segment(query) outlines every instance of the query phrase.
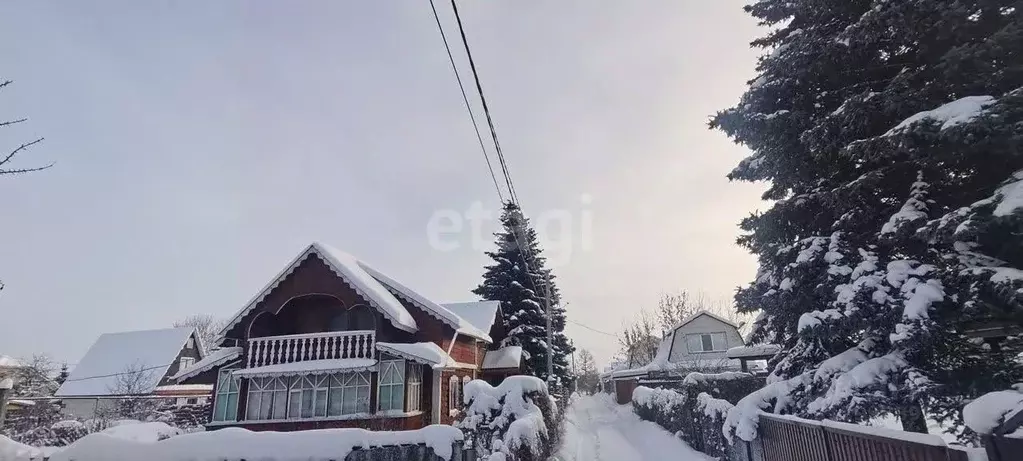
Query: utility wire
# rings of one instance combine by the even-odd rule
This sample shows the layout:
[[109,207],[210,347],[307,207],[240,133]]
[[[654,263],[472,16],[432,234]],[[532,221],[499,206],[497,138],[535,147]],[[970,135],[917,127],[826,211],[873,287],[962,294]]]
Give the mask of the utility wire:
[[461,78],[455,63],[447,38],[440,21],[439,16],[434,4],[434,0],[430,0],[430,4],[437,26],[442,38],[451,66],[456,78],[465,106],[467,110],[482,152],[499,198],[503,204],[504,198],[489,157],[477,123],[476,118],[470,104]]
[[118,373],[114,373],[105,375],[100,375],[84,377],[72,379],[66,379],[65,382],[80,381],[92,379],[104,378],[111,377],[134,374],[147,371],[165,368],[172,364],[165,364],[162,365],[127,371]]
[[597,333],[603,334],[608,336],[617,337],[618,335],[599,330],[581,323],[575,321],[569,320],[566,317],[566,322],[576,325]]
[[508,188],[511,201],[517,205],[518,203],[517,195],[512,182],[505,158],[503,154],[489,108],[486,101],[474,60],[471,53],[455,0],[451,0],[452,9],[454,13],[461,37],[471,68],[475,83],[488,124],[495,147],[499,162]]

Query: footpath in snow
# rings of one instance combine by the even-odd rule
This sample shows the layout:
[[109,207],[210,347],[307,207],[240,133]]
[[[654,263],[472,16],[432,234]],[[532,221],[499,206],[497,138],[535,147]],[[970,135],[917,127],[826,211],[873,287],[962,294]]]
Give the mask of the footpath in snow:
[[594,396],[580,396],[574,399],[567,410],[564,437],[556,458],[560,461],[704,461],[714,459],[692,449],[685,442],[653,423],[641,420],[636,416],[629,405],[618,406],[609,395],[599,394]]

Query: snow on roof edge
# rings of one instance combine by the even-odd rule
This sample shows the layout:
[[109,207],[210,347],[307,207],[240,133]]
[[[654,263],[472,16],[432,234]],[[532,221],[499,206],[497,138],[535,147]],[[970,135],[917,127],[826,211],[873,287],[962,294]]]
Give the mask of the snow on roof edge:
[[492,342],[489,334],[480,330],[463,318],[443,306],[432,301],[369,265],[363,261],[358,261],[359,265],[374,278],[396,295],[406,299],[427,313],[450,326],[460,333],[463,333],[488,342]]
[[[333,260],[336,259],[327,253],[333,251],[341,255],[348,255],[318,242],[313,242],[297,256],[253,297],[225,325],[220,331],[216,342],[219,344],[230,330],[236,326],[241,320],[246,315],[302,263],[309,256],[316,255],[354,290],[361,296],[371,300],[368,296],[353,286],[346,276],[339,273],[334,263],[341,263]],[[406,325],[392,318],[388,318],[394,326],[405,331],[414,332],[419,329],[409,314],[410,325]],[[379,306],[373,306],[380,310],[384,311]]]

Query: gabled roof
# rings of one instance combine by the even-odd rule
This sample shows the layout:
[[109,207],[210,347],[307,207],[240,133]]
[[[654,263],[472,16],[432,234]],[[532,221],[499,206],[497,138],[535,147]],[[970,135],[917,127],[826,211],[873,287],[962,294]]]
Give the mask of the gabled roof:
[[347,284],[387,318],[395,327],[408,332],[416,332],[418,327],[414,319],[404,306],[385,287],[369,274],[365,270],[356,258],[318,242],[314,242],[295,258],[230,320],[220,332],[221,338],[236,325],[307,258],[314,255],[319,258]]
[[88,351],[54,395],[60,397],[117,395],[126,391],[119,386],[125,378],[138,379],[137,385],[133,384],[131,391],[147,394],[151,392],[165,375],[169,367],[176,359],[189,337],[193,335],[194,329],[190,327],[175,328],[102,334]]
[[398,298],[403,298],[413,305],[462,333],[491,343],[487,329],[480,329],[473,323],[461,317],[447,308],[430,300],[424,296],[400,283],[355,257],[322,243],[316,242],[308,247],[272,280],[233,317],[220,332],[221,338],[237,324],[308,257],[315,256],[319,258],[348,285],[384,315],[395,327],[408,332],[418,332],[418,326],[412,316]]
[[464,319],[480,331],[489,333],[497,318],[497,313],[500,309],[501,301],[476,301],[474,302],[448,303],[441,304],[446,308],[458,316]]
[[739,327],[733,322],[709,311],[705,310],[700,310],[686,319],[681,322],[671,330],[673,331],[678,329],[682,327],[691,322],[697,318],[705,315],[733,327],[737,330]]

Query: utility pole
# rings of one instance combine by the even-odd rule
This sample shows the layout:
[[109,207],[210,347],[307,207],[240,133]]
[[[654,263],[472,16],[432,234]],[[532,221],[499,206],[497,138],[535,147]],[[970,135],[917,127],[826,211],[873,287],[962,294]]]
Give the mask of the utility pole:
[[549,389],[553,382],[553,341],[552,320],[550,291],[550,275],[549,271],[545,273],[545,303],[547,339],[547,380]]

